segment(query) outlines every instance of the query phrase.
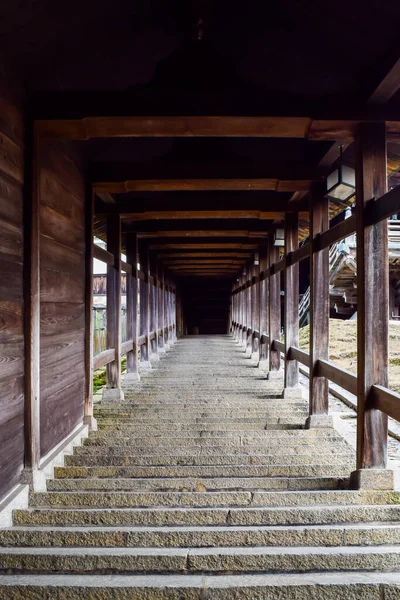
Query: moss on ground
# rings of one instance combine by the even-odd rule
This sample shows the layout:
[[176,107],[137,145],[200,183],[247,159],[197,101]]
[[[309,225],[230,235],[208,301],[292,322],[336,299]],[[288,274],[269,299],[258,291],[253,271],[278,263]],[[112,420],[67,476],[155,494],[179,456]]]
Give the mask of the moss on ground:
[[[106,368],[104,367],[93,372],[93,390],[94,394],[98,393],[106,384]],[[121,361],[121,371],[125,373],[126,367],[126,356],[124,356]]]

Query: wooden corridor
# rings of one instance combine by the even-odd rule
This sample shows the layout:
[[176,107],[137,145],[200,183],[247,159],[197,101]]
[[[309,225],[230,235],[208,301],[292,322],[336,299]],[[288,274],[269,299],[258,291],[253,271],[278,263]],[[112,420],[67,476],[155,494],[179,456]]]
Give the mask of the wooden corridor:
[[14,526],[0,530],[0,598],[5,599],[153,599],[208,600],[297,598],[367,599],[395,598],[400,591],[400,494],[389,491],[349,491],[349,477],[355,462],[355,453],[333,428],[303,429],[309,406],[302,397],[282,399],[283,380],[267,381],[239,343],[228,335],[182,337],[162,360],[137,383],[124,384],[125,400],[111,403],[104,401],[94,408],[99,427],[55,472],[55,478],[47,481],[47,492],[31,494],[29,509],[14,511]]

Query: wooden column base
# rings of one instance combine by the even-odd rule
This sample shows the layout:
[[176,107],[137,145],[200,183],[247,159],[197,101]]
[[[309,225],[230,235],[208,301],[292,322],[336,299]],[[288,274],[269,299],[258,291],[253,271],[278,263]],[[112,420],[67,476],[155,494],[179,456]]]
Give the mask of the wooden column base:
[[283,400],[284,399],[302,399],[303,397],[302,389],[299,387],[295,387],[291,388],[284,388],[282,395]]
[[112,401],[116,401],[125,399],[124,398],[124,394],[121,388],[105,388],[103,391],[103,397],[102,395],[103,400]]
[[268,374],[268,380],[273,381],[282,381],[283,383],[284,374],[282,370],[277,370],[279,371],[269,371]]
[[124,375],[124,383],[134,383],[140,381],[140,376],[138,372],[129,372]]
[[375,469],[372,468],[368,469],[359,469],[351,473],[350,478],[350,489],[371,490],[392,490],[394,487],[394,478],[393,471],[388,469]]
[[305,429],[320,428],[329,428],[333,427],[333,417],[327,414],[323,414],[321,415],[310,415],[307,419],[305,425]]
[[143,361],[139,361],[139,371],[144,371],[144,372],[152,369],[152,366],[150,361],[149,360],[145,360]]
[[92,431],[97,431],[98,429],[97,424],[97,420],[92,416],[94,415],[85,415],[83,421],[84,424],[89,426],[89,430]]

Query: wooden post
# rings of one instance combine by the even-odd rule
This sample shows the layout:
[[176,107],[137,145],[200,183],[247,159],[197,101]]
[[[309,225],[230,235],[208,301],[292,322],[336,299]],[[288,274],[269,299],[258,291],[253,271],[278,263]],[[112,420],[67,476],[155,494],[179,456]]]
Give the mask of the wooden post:
[[[150,362],[161,360],[158,354],[157,329],[157,275],[154,257],[149,254],[148,253],[149,276],[148,292],[149,304],[149,340],[150,358]],[[150,338],[150,334],[154,332],[155,337],[152,341]]]
[[329,383],[327,379],[318,375],[317,368],[319,359],[328,360],[329,356],[329,247],[322,250],[316,250],[316,237],[329,228],[329,205],[324,183],[315,183],[312,189],[310,212],[310,368],[309,391],[309,416],[306,422],[306,428],[317,426],[332,426],[332,421],[328,416],[329,403],[328,398],[329,391],[328,387]]
[[[259,367],[264,370],[268,370],[268,344],[264,343],[261,343],[262,335],[268,335],[268,320],[269,313],[268,309],[269,291],[269,280],[265,275],[262,281],[260,281],[259,290],[260,320],[260,343],[259,348],[260,358]],[[268,253],[267,248],[262,248],[260,254],[260,273],[265,273],[268,267]]]
[[246,351],[247,339],[246,341],[247,335],[247,294],[247,265],[245,271],[242,278],[242,288],[243,286],[242,295],[242,339],[241,337],[243,347]]
[[[299,341],[299,263],[293,265],[287,264],[284,273],[284,288],[285,292],[284,301],[284,322],[285,342],[284,397],[302,396],[299,387],[299,373],[297,361],[290,359],[290,346],[298,347]],[[292,252],[298,249],[298,213],[292,213],[288,212],[285,218],[285,251],[286,257]]]
[[164,272],[160,264],[158,264],[158,279],[159,283],[158,292],[159,299],[158,320],[158,326],[161,331],[158,338],[158,352],[165,353],[165,312],[164,289]]
[[90,430],[97,430],[97,423],[93,416],[93,353],[94,355],[93,330],[93,254],[94,232],[94,191],[90,182],[86,187],[85,224],[86,233],[85,262],[85,394],[84,417],[84,423],[89,425]]
[[141,269],[144,274],[144,278],[140,282],[140,330],[141,336],[145,336],[145,343],[141,345],[140,352],[140,368],[144,370],[151,368],[150,359],[150,350],[149,327],[150,323],[149,321],[150,317],[149,312],[149,274],[148,247],[141,243],[140,248],[140,263]]
[[165,275],[165,271],[163,272],[164,292],[164,326],[165,346],[166,350],[170,350],[169,322],[168,303],[168,280]]
[[383,221],[374,225],[366,225],[365,220],[365,207],[368,202],[383,195],[387,190],[386,132],[385,122],[361,124],[356,139],[356,176],[357,292],[358,296],[357,317],[358,380],[357,385],[358,406],[357,423],[357,469],[352,475],[352,486],[359,488],[391,488],[393,484],[393,473],[387,469],[387,446],[388,420],[387,415],[371,407],[371,385],[376,384],[388,387],[388,271],[389,267],[388,256],[387,222]]
[[[277,378],[280,370],[280,351],[273,348],[273,343],[274,339],[280,339],[281,318],[280,281],[280,272],[269,275],[269,358],[269,379]],[[268,253],[269,270],[279,259],[279,248],[274,246],[274,240],[272,234],[269,238]]]
[[259,293],[260,285],[259,278],[260,272],[259,261],[258,259],[258,264],[254,264],[253,269],[253,283],[252,290],[253,298],[252,321],[252,328],[253,332],[252,337],[252,355],[258,354],[257,355],[252,357],[259,359],[259,349],[260,339],[254,336],[256,331],[260,334],[260,302]]
[[[251,262],[247,263],[246,272],[247,273],[246,280],[246,293],[247,297],[246,310],[246,351],[250,357],[251,356],[252,350],[252,286],[252,276],[253,266]],[[250,328],[250,333],[248,332]]]
[[114,258],[114,266],[107,265],[107,348],[115,350],[115,359],[106,366],[107,378],[107,387],[103,393],[103,399],[112,400],[123,399],[123,393],[121,387],[121,220],[119,215],[109,215],[107,218],[107,250],[113,254]]
[[24,416],[25,438],[25,471],[23,480],[34,485],[34,472],[39,469],[40,457],[40,212],[38,184],[38,136],[33,124],[29,125],[27,139],[25,179],[26,183],[25,191],[24,226],[25,235],[24,258],[25,352],[25,397]]
[[127,327],[127,340],[133,340],[133,349],[127,353],[127,373],[125,377],[126,382],[136,381],[140,380],[138,368],[138,281],[139,283],[137,266],[138,260],[138,239],[136,233],[128,233],[126,236],[126,253],[127,261],[132,267],[132,274],[126,273],[126,305]]

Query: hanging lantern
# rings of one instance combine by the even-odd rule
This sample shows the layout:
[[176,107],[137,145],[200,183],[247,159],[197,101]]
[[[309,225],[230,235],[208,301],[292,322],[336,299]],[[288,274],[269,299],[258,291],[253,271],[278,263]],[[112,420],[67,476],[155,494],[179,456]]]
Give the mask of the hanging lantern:
[[326,197],[338,200],[344,202],[350,199],[355,193],[355,170],[352,168],[342,164],[342,146],[340,146],[340,166],[332,172],[327,178],[327,192]]
[[274,233],[274,246],[279,247],[283,247],[284,245],[284,229],[276,229]]

